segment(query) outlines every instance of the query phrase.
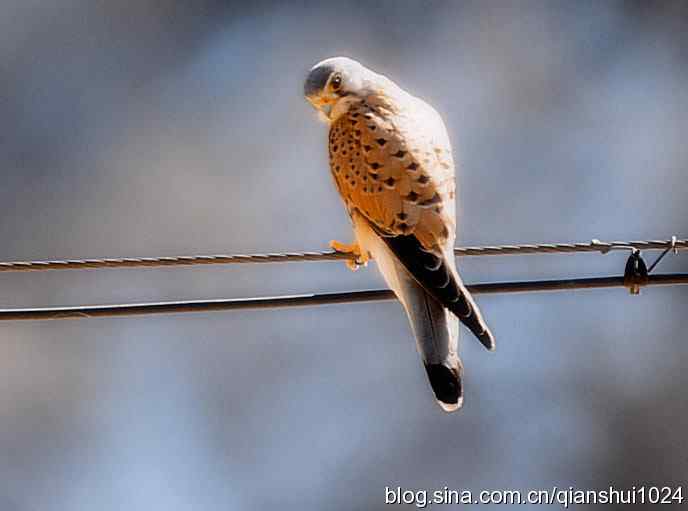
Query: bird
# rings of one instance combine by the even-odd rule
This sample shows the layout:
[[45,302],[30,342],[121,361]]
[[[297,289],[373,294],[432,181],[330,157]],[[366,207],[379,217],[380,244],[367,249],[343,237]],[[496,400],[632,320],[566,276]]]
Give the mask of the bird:
[[458,322],[463,323],[489,351],[495,350],[495,340],[476,303],[463,283],[457,271],[453,249],[456,233],[456,189],[455,168],[451,144],[444,122],[436,110],[423,100],[407,92],[386,76],[377,73],[348,57],[332,57],[315,64],[308,73],[304,85],[304,96],[329,126],[328,145],[330,170],[352,223],[355,242],[348,244],[331,240],[330,245],[335,251],[349,254],[347,265],[353,270],[374,260],[384,279],[404,308],[432,389],[439,405],[446,412],[457,411],[463,404],[463,366],[458,354]]

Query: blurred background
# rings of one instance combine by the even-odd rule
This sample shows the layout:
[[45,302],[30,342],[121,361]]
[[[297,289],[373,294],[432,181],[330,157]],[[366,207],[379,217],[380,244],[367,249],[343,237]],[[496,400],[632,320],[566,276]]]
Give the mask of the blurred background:
[[[253,2],[157,0],[87,1],[4,0],[0,7],[0,205],[0,260],[323,250],[330,239],[349,240],[350,226],[330,179],[326,156],[326,129],[302,97],[302,81],[313,63],[333,55],[351,55],[432,103],[443,115],[460,159],[459,241],[461,245],[687,237],[688,13],[685,2],[438,2]],[[52,322],[0,323],[0,509],[9,510],[285,509],[382,510],[385,487],[480,489],[559,487],[598,488],[685,482],[688,464],[687,288],[648,288],[635,298],[622,289],[478,297],[498,340],[497,353],[488,353],[463,331],[461,349],[466,369],[466,405],[459,414],[444,415],[434,401],[401,307],[394,302],[301,309]],[[374,265],[353,275],[342,263],[270,265],[0,275],[0,306],[21,307],[255,296],[383,287]],[[460,259],[459,264],[467,283],[621,274],[627,253]],[[657,271],[688,271],[688,255],[668,256]]]

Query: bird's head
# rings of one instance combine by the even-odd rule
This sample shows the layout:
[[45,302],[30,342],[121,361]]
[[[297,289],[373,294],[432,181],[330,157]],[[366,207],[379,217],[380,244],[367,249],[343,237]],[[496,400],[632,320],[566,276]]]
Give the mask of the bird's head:
[[343,113],[347,111],[350,104],[361,100],[373,92],[385,78],[366,68],[355,60],[345,57],[334,57],[322,61],[314,66],[309,72],[304,85],[304,94],[306,98],[319,112],[325,116],[327,121],[332,122]]

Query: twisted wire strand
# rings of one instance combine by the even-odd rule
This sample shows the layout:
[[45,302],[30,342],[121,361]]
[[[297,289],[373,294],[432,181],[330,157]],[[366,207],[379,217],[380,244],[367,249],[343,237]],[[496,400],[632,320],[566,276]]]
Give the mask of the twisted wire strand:
[[[300,262],[328,261],[352,259],[350,254],[333,251],[314,251],[308,252],[269,253],[263,254],[203,255],[157,257],[86,259],[43,261],[26,261],[0,262],[0,272],[17,272],[80,269],[113,268],[134,268],[234,264]],[[664,250],[669,249],[684,250],[688,249],[688,239],[625,241],[603,242],[595,240],[585,243],[562,243],[456,247],[454,251],[456,256],[530,255],[537,254],[596,252],[603,254],[613,250],[634,248],[640,250]]]

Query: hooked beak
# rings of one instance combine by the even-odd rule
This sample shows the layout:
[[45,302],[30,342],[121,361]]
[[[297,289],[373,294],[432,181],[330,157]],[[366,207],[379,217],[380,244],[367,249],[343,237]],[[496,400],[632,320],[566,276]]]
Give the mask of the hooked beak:
[[317,110],[321,113],[329,120],[330,116],[334,102],[333,100],[328,98],[324,98],[318,94],[310,95],[305,97],[312,105]]

